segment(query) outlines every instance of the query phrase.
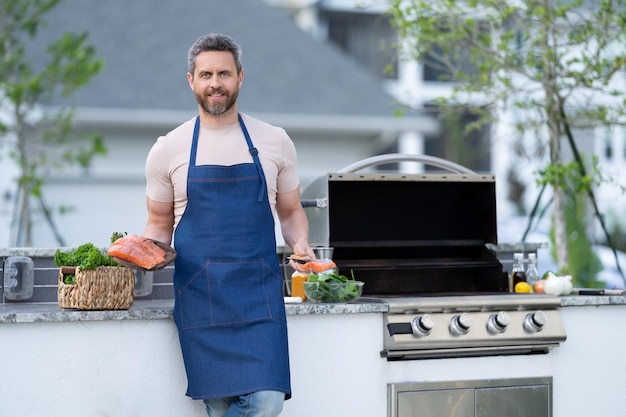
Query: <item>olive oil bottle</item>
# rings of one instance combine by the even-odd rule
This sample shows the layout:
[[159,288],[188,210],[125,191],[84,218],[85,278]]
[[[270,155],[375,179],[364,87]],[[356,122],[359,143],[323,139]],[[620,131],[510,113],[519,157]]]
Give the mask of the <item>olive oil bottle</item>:
[[514,253],[514,260],[512,269],[509,281],[509,291],[514,293],[515,289],[515,285],[521,282],[527,282],[526,274],[524,266],[524,257],[523,253]]

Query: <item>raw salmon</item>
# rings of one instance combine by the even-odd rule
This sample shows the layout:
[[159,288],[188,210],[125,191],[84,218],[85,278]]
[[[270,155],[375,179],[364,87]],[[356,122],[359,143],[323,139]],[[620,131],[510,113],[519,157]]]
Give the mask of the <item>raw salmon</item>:
[[146,269],[150,269],[165,261],[165,256],[166,252],[152,241],[144,237],[132,234],[129,234],[115,241],[109,248],[108,252],[109,256],[115,257],[134,264]]
[[322,272],[337,267],[334,261],[327,259],[314,259],[316,260],[311,260],[303,264],[302,267],[304,269],[316,273]]

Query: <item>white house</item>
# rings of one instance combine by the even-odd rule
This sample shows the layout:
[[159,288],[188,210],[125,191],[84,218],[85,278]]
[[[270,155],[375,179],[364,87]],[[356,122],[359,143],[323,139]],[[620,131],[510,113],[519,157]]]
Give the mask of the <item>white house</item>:
[[[383,48],[395,40],[395,32],[387,23],[385,14],[389,5],[388,1],[330,0],[313,1],[308,0],[272,0],[268,3],[290,8],[300,26],[322,40],[331,40],[341,45],[344,50],[374,72],[381,72],[382,66],[392,58],[390,48]],[[582,138],[577,145],[589,161],[591,155],[597,155],[603,173],[614,180],[612,184],[605,184],[595,191],[597,198],[608,223],[612,225],[621,221],[621,229],[626,231],[626,223],[620,214],[626,209],[626,200],[618,185],[626,186],[626,127],[601,128],[577,134]],[[515,216],[517,211],[515,204],[506,198],[511,184],[506,179],[510,168],[521,163],[513,150],[517,140],[525,141],[530,149],[536,138],[529,135],[520,139],[514,129],[517,113],[508,109],[502,112],[501,121],[485,134],[485,140],[478,144],[489,148],[487,165],[468,163],[473,169],[494,172],[497,179],[499,217]],[[433,99],[450,95],[453,84],[439,79],[437,71],[413,60],[398,59],[395,75],[384,78],[381,83],[385,90],[399,101],[408,104],[413,108],[426,109]],[[438,135],[417,134],[409,133],[398,138],[397,149],[402,152],[431,154],[446,157],[434,144],[446,139]],[[520,179],[527,188],[523,202],[527,211],[533,206],[539,190],[535,184],[534,171],[541,167],[545,160],[530,164],[528,160],[523,160],[524,167],[519,168]],[[626,84],[626,76],[621,81]],[[568,148],[563,151],[568,156]]]
[[[468,160],[459,160],[463,155],[448,153],[435,116],[428,113],[429,103],[450,91],[452,85],[437,80],[437,75],[420,63],[398,60],[391,74],[382,71],[394,58],[395,51],[390,46],[396,36],[385,15],[386,1],[363,2],[356,0],[277,0],[225,2],[214,8],[207,2],[188,0],[180,3],[135,1],[130,5],[119,0],[102,4],[66,0],[51,12],[51,24],[44,38],[60,34],[63,30],[88,31],[89,38],[105,61],[105,70],[70,101],[77,109],[77,128],[102,132],[110,151],[107,157],[97,159],[89,170],[79,174],[72,172],[50,177],[45,196],[52,205],[68,204],[74,207],[72,214],[57,218],[69,246],[92,240],[105,245],[112,231],[140,231],[145,221],[143,182],[143,162],[149,148],[157,137],[195,113],[195,103],[184,80],[186,48],[201,34],[214,31],[231,34],[243,45],[246,77],[240,97],[241,110],[285,128],[294,140],[299,151],[301,180],[304,186],[317,176],[340,168],[365,157],[388,152],[423,153],[443,157],[476,170],[494,172],[497,177],[499,218],[510,216],[516,211],[506,197],[508,192],[507,169],[515,162],[510,140],[513,136],[506,123],[469,141],[481,156]],[[622,175],[626,148],[623,129],[601,130],[587,152],[599,155],[602,166]],[[13,184],[3,175],[0,179],[0,221],[7,223]],[[602,204],[617,203],[608,213],[623,210],[624,198],[616,198],[615,188],[598,190]],[[45,224],[38,223],[35,241],[38,246],[54,245],[55,241]],[[530,207],[536,194],[532,173],[527,173],[526,205]],[[393,115],[405,103],[423,112],[407,112],[402,118]],[[0,245],[16,245],[9,240],[8,226],[0,229]],[[411,172],[422,168],[414,164],[404,164],[400,169]],[[69,102],[55,102],[52,106],[65,105]]]
[[[300,177],[303,185],[319,175],[339,169],[356,161],[381,152],[400,135],[434,134],[438,127],[434,118],[417,113],[398,118],[394,114],[400,106],[383,88],[378,77],[350,58],[331,43],[318,41],[297,27],[286,10],[255,0],[216,3],[199,0],[176,2],[148,0],[123,1],[115,0],[104,3],[65,0],[49,13],[49,26],[41,32],[32,54],[35,59],[44,59],[46,41],[54,39],[65,31],[88,31],[89,39],[105,62],[104,70],[68,101],[58,100],[47,104],[48,111],[70,104],[76,107],[76,127],[82,131],[96,131],[104,136],[110,154],[98,159],[85,171],[74,170],[50,175],[44,191],[48,203],[55,208],[64,205],[73,207],[71,214],[55,217],[68,247],[88,242],[104,246],[113,232],[141,232],[145,223],[144,163],[147,153],[158,136],[195,115],[197,106],[186,80],[186,54],[189,47],[199,36],[209,32],[221,32],[231,35],[241,44],[246,75],[239,99],[239,110],[285,128],[296,144],[299,154]],[[34,241],[35,246],[59,246],[40,215],[35,226]],[[21,242],[9,241],[12,234],[7,213],[3,211],[0,230],[0,245],[19,246]],[[13,182],[4,176],[0,181],[0,194],[11,200],[15,195]]]

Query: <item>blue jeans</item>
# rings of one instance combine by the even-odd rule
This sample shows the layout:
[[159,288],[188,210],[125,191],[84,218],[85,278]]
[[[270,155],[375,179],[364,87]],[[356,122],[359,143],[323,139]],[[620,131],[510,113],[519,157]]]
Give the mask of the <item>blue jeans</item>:
[[283,407],[285,395],[282,391],[261,391],[234,397],[211,399],[203,400],[209,417],[277,417],[281,412]]

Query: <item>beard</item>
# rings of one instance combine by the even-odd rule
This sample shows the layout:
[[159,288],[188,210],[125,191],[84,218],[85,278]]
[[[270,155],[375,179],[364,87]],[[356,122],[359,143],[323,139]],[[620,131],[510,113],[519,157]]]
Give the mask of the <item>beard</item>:
[[196,94],[196,99],[201,108],[205,111],[204,112],[210,115],[217,116],[221,115],[225,113],[233,107],[236,102],[238,95],[238,90],[236,90],[232,93],[228,93],[220,89],[216,90],[212,90],[211,93],[219,93],[224,94],[226,98],[226,102],[223,104],[210,104],[210,98],[205,98],[205,94]]

